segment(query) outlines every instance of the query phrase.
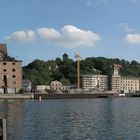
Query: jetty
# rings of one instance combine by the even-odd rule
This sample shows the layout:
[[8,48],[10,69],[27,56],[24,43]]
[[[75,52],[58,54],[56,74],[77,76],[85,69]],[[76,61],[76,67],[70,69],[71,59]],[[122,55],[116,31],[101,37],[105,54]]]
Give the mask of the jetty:
[[49,94],[35,93],[34,95],[34,99],[74,99],[89,98],[106,98],[118,96],[114,93],[102,93],[88,94],[79,93],[77,94],[55,94],[57,93],[53,94],[55,93]]

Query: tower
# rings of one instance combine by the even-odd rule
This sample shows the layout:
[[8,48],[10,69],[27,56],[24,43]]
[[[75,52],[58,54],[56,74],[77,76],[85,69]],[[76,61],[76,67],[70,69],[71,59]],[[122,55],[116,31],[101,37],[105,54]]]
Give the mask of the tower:
[[80,89],[80,55],[77,53],[75,56],[75,57],[77,61],[77,89]]
[[63,56],[63,61],[67,61],[68,60],[68,56],[67,53],[64,53]]
[[114,64],[113,75],[112,73],[111,80],[111,88],[112,90],[117,92],[120,91],[120,85],[121,81],[120,83],[121,79],[121,76],[119,74],[119,70],[121,66],[122,65],[116,64]]

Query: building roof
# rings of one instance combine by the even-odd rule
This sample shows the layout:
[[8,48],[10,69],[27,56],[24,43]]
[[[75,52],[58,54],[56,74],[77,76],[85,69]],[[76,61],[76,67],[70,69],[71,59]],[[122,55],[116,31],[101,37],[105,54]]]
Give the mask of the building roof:
[[63,57],[68,57],[68,55],[69,54],[65,53],[64,52]]
[[18,60],[17,61],[14,57],[10,57],[8,54],[7,49],[7,45],[4,43],[0,43],[0,61],[9,61],[18,62],[22,62]]

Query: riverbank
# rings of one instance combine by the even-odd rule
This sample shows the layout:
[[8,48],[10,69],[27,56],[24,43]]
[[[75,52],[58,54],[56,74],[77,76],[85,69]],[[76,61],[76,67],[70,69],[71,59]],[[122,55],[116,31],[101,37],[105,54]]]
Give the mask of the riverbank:
[[0,94],[0,99],[34,99],[34,94]]
[[75,94],[53,94],[55,93],[51,94],[45,94],[37,93],[39,94],[34,94],[34,99],[73,99],[88,98],[105,98],[112,97],[116,97],[118,96],[114,93],[104,93],[100,94],[102,93],[88,94],[79,93]]
[[110,93],[86,93],[88,94],[80,93],[69,94],[51,93],[50,94],[44,93],[32,93],[28,94],[0,94],[0,99],[73,99],[88,98],[111,98],[109,97],[113,98],[116,97],[114,98],[119,97],[140,97],[140,94],[126,94]]

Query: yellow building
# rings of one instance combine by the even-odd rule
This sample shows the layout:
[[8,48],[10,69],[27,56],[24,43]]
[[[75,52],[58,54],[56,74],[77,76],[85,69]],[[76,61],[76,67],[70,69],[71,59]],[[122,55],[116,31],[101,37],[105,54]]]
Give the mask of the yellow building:
[[121,91],[129,93],[127,92],[135,92],[140,90],[140,82],[139,78],[133,77],[121,77]]

